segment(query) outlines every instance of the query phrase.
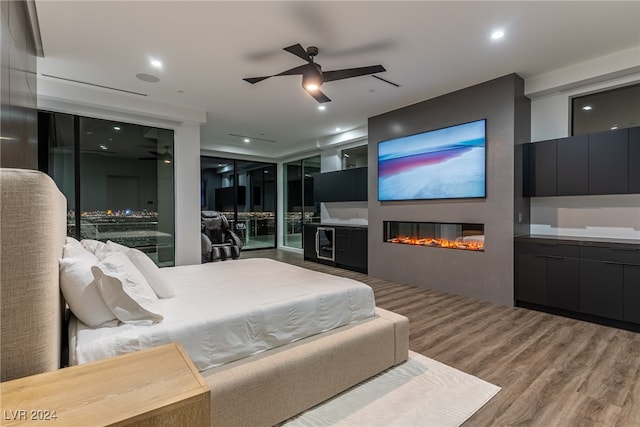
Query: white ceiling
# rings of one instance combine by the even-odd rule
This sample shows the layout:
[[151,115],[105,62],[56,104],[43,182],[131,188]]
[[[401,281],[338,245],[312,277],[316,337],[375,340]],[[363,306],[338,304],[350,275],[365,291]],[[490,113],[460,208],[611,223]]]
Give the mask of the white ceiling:
[[[47,75],[148,95],[144,99],[206,111],[207,123],[201,128],[201,148],[252,153],[269,156],[303,149],[336,133],[335,127],[348,130],[365,126],[369,117],[514,72],[527,78],[640,45],[640,2],[586,1],[498,1],[494,2],[426,1],[282,1],[70,1],[36,0],[45,57],[38,60],[39,79],[50,79]],[[315,60],[326,70],[382,64],[387,70],[379,76],[402,85],[398,88],[368,76],[326,83],[321,90],[331,99],[325,111],[317,111],[318,103],[301,88],[301,76],[280,76],[252,85],[242,78],[275,74],[305,62],[281,49],[296,43],[321,49]],[[156,83],[144,82],[135,77],[139,73],[153,74],[161,80]],[[248,144],[230,134],[261,138],[276,142],[253,141]],[[507,34],[501,41],[490,40],[491,31],[500,28]],[[163,61],[162,70],[153,69],[148,61],[153,57]]]

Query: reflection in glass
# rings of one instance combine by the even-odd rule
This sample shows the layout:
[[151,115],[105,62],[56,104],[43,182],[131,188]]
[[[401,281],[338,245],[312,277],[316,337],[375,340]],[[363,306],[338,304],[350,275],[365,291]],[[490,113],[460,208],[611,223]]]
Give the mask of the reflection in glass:
[[[48,171],[67,197],[69,226],[68,234],[80,239],[110,240],[123,245],[136,248],[146,253],[158,264],[164,266],[174,265],[174,177],[173,158],[174,132],[169,130],[98,119],[51,113],[40,113],[48,117],[48,134],[49,160]],[[68,167],[75,162],[76,168]]]
[[358,167],[364,167],[368,165],[368,145],[363,145],[352,148],[342,150],[342,169],[346,169]]
[[284,189],[285,211],[285,228],[283,238],[283,242],[284,246],[295,248],[302,248],[303,223],[319,223],[320,219],[319,207],[314,203],[313,192],[313,174],[320,172],[320,155],[308,158],[290,162],[284,164]]
[[215,210],[225,215],[232,229],[241,239],[243,243],[243,250],[270,248],[274,248],[276,244],[276,164],[268,163],[237,160],[202,156],[201,161],[201,210]]
[[572,98],[572,135],[579,135],[604,131],[640,126],[640,84],[626,86]]

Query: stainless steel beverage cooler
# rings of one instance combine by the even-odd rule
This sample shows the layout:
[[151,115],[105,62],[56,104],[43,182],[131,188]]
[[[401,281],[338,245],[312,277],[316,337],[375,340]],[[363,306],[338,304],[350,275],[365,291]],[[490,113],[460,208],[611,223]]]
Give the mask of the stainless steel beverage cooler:
[[332,227],[317,227],[315,238],[316,250],[317,258],[324,260],[335,261],[334,241],[335,235],[335,229]]

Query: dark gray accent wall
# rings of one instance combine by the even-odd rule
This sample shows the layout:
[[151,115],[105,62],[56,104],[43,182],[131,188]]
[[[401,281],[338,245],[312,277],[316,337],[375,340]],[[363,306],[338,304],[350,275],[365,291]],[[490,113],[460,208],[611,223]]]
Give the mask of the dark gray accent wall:
[[0,166],[17,168],[38,169],[37,130],[37,105],[36,50],[28,15],[26,3],[22,1],[0,1],[0,31],[1,35],[0,62],[0,104],[0,134],[2,138],[0,142]]
[[[370,118],[368,124],[369,146],[369,256],[369,275],[389,280],[443,291],[510,306],[514,304],[514,247],[513,238],[517,230],[528,229],[529,214],[528,201],[522,197],[522,163],[518,163],[522,147],[516,147],[530,139],[530,101],[524,95],[524,81],[514,73],[493,80]],[[380,141],[473,121],[486,118],[487,140],[487,198],[481,199],[393,202],[378,202],[377,197],[377,148]],[[478,252],[383,243],[383,224],[384,220],[439,222],[483,223],[485,227],[485,252]]]

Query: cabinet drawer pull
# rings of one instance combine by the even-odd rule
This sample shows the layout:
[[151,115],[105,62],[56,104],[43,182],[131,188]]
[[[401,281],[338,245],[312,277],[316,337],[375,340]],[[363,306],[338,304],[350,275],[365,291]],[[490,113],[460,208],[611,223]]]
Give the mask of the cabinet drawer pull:
[[562,260],[565,258],[560,256],[554,256],[548,255],[546,256],[547,258],[558,259]]
[[539,245],[544,246],[551,246],[556,247],[554,246],[559,246],[559,243],[539,243]]
[[616,262],[607,261],[603,261],[604,264],[613,265],[622,265],[622,263]]
[[628,252],[633,252],[640,251],[640,248],[612,248],[613,251]]

